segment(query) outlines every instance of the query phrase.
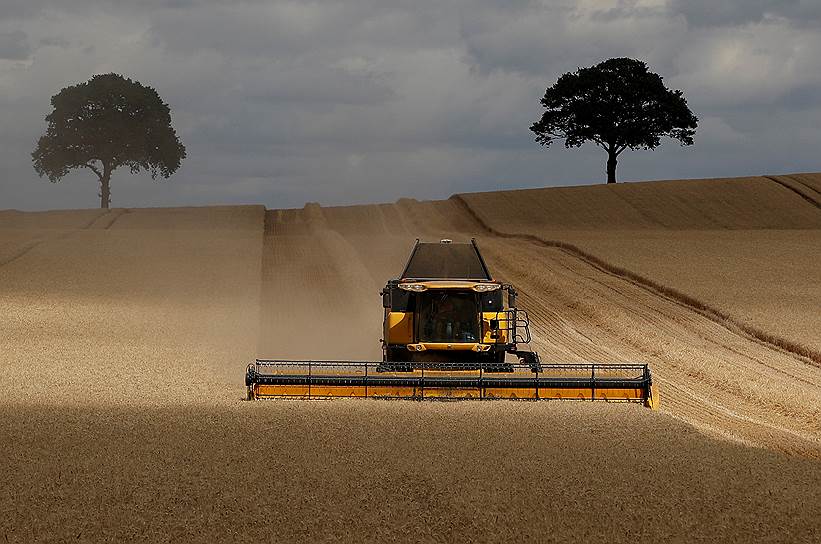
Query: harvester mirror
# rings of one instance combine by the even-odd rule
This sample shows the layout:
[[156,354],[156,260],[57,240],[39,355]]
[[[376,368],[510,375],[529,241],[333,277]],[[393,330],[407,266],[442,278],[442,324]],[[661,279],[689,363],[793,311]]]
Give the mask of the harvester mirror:
[[389,290],[383,290],[382,292],[382,296],[383,308],[391,308],[391,294]]
[[510,288],[508,292],[508,305],[511,309],[516,307],[516,292],[514,289]]

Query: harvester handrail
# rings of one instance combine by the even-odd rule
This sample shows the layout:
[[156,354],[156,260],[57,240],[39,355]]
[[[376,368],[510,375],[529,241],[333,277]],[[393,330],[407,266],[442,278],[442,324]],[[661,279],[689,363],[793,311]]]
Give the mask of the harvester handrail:
[[529,344],[532,339],[529,328],[530,323],[528,311],[515,307],[499,310],[495,312],[495,319],[497,323],[498,330],[502,331],[511,332],[515,344]]

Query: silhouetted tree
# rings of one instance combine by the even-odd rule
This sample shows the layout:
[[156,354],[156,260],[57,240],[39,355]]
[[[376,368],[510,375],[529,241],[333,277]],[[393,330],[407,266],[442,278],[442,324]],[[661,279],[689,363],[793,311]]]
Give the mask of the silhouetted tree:
[[681,90],[672,91],[665,87],[661,76],[651,72],[643,61],[627,58],[613,58],[591,67],[578,69],[575,73],[564,73],[552,87],[547,88],[541,103],[547,110],[530,128],[536,135],[536,142],[548,147],[555,139],[564,139],[567,148],[580,146],[587,141],[593,141],[607,152],[607,183],[615,183],[618,156],[626,149],[653,149],[660,145],[660,137],[666,136],[679,140],[682,145],[692,145],[698,119],[690,110]]
[[34,168],[40,176],[47,176],[51,182],[56,183],[71,170],[77,168],[88,168],[98,176],[100,184],[100,208],[108,208],[110,203],[110,181],[112,172],[122,166],[128,166],[134,175],[142,170],[150,172],[153,179],[159,174],[166,179],[177,170],[187,153],[171,125],[170,110],[154,89],[116,74],[95,75],[87,82],[64,88],[50,100],[54,110],[45,118],[48,123],[47,131],[40,139],[32,155]]

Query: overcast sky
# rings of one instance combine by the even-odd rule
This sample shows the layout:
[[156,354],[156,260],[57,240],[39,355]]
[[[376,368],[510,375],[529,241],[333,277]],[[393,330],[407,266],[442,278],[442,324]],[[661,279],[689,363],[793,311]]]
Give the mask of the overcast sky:
[[84,169],[55,185],[35,175],[29,156],[45,126],[50,97],[65,86],[88,80],[94,74],[116,72],[154,87],[171,108],[173,121],[189,157],[167,182],[118,170],[111,181],[113,207],[259,203],[272,207],[297,207],[309,200],[327,204],[390,201],[399,197],[440,198],[458,192],[603,182],[605,154],[591,143],[573,151],[555,144],[548,150],[536,144],[528,127],[542,114],[539,99],[560,74],[619,55],[644,59],[672,88],[681,89],[700,122],[694,146],[684,148],[669,139],[656,151],[624,152],[617,172],[622,180],[662,179],[821,170],[821,3],[816,0],[586,0],[582,1],[440,0],[219,1],[215,0],[0,0],[0,208],[42,209],[98,206],[96,176]]

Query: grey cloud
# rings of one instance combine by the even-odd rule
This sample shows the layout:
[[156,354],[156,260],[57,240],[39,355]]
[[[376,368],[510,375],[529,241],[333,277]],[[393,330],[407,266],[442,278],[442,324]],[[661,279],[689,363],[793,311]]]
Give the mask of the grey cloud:
[[666,74],[674,69],[672,58],[675,54],[676,41],[685,33],[684,25],[669,16],[665,9],[636,8],[630,3],[609,10],[582,9],[575,3],[558,3],[537,6],[518,12],[509,13],[502,2],[492,9],[467,11],[461,18],[461,33],[469,57],[479,70],[497,70],[514,71],[535,76],[550,77],[615,56],[641,57]]
[[290,102],[298,102],[316,104],[346,104],[375,105],[390,99],[393,94],[391,87],[376,74],[359,74],[337,67],[327,67],[312,65],[283,66],[275,65],[270,68],[270,73],[256,75],[248,80],[242,82],[242,95],[251,100],[282,104]]
[[819,106],[819,97],[821,97],[821,83],[808,84],[810,83],[796,86],[790,89],[784,94],[782,102],[786,109],[797,111],[816,111]]
[[634,2],[625,2],[615,7],[597,10],[593,10],[590,15],[590,19],[594,21],[608,22],[621,19],[656,18],[667,15],[667,10],[661,6],[644,6],[638,5]]
[[685,16],[689,24],[695,27],[706,27],[732,25],[740,25],[761,22],[769,18],[781,18],[798,25],[814,25],[821,22],[821,4],[815,0],[728,0],[724,1],[704,0],[671,0],[670,6],[673,13]]
[[7,20],[29,18],[40,14],[43,8],[48,2],[45,0],[4,0],[0,12],[0,18]]
[[39,43],[40,46],[49,47],[59,47],[63,48],[67,47],[71,44],[67,39],[60,37],[47,37],[40,40]]
[[23,60],[28,58],[31,54],[31,50],[26,33],[21,30],[14,30],[16,31],[0,32],[0,59],[15,60]]
[[449,22],[454,13],[452,9],[442,8],[440,3],[430,0],[408,3],[388,3],[375,0],[359,0],[344,2],[253,2],[236,5],[216,2],[209,10],[179,10],[163,11],[151,17],[151,35],[158,43],[176,51],[189,51],[197,49],[215,49],[226,55],[261,56],[277,58],[293,58],[325,49],[329,53],[339,52],[340,48],[352,52],[363,51],[374,53],[376,48],[389,49],[424,46],[431,47],[454,42]]

